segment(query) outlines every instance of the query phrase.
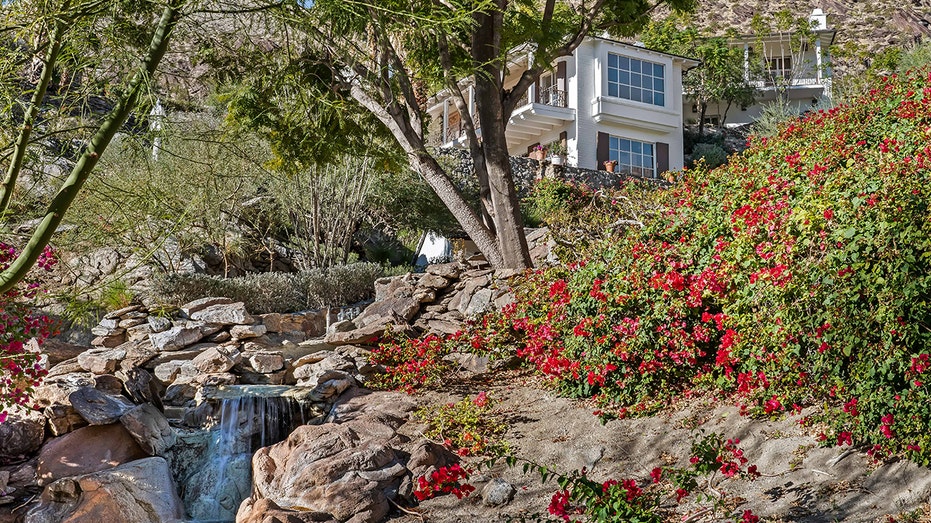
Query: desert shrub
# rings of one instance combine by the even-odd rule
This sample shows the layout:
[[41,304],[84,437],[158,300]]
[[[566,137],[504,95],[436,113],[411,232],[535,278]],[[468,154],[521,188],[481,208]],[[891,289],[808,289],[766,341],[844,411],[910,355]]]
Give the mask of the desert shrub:
[[371,263],[358,263],[344,266],[336,266],[326,269],[314,269],[293,273],[258,273],[236,278],[225,278],[200,274],[171,274],[160,277],[153,285],[152,300],[162,304],[177,306],[196,299],[208,296],[223,296],[238,301],[243,301],[250,312],[259,314],[271,312],[289,312],[350,304],[370,298],[374,293],[374,280],[382,275],[382,266]]
[[874,445],[877,452],[902,453],[925,464],[931,456],[931,348],[931,223],[928,219],[931,184],[931,78],[927,70],[885,80],[851,106],[813,113],[787,125],[776,137],[751,139],[751,148],[719,169],[689,171],[683,183],[664,193],[662,216],[592,247],[581,262],[534,271],[517,288],[517,301],[469,335],[478,346],[485,331],[492,334],[496,346],[508,345],[571,396],[599,398],[604,417],[654,412],[672,398],[698,390],[725,391],[752,412],[766,417],[813,404],[825,405],[824,421],[832,428],[825,441]]
[[534,184],[529,195],[521,203],[526,215],[533,216],[536,221],[549,227],[551,238],[556,242],[555,253],[560,260],[571,262],[587,251],[589,246],[619,235],[631,227],[641,227],[657,215],[658,206],[655,201],[659,191],[654,184],[633,179],[622,182],[620,187],[595,190],[583,184],[577,184],[563,180],[547,178]]
[[709,143],[697,143],[693,149],[692,158],[694,164],[703,159],[704,163],[707,168],[715,168],[727,162],[727,154],[725,150],[718,145]]
[[487,455],[492,456],[503,455],[509,451],[509,447],[503,436],[506,430],[506,425],[492,413],[495,402],[485,391],[479,393],[473,398],[466,397],[458,402],[434,406],[425,406],[415,413],[427,426],[424,436],[440,443],[461,456]]

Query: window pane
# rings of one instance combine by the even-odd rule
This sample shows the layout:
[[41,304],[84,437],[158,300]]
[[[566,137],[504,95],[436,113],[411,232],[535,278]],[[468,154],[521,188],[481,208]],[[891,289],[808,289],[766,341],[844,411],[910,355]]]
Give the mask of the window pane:
[[653,154],[653,145],[651,144],[645,143],[643,144],[643,148],[642,150],[644,155],[649,157],[652,158]]
[[631,75],[630,84],[633,87],[640,87],[641,85],[641,76],[636,74],[632,74],[634,75]]
[[618,149],[619,147],[619,139],[613,136],[609,136],[609,148],[612,149]]
[[620,152],[619,155],[619,164],[623,166],[629,166],[631,162],[631,155],[627,152]]
[[619,92],[619,88],[618,84],[614,83],[609,83],[608,88],[608,96],[613,97],[618,97],[620,96]]
[[618,55],[613,54],[609,53],[608,56],[608,67],[611,68],[617,68],[618,66]]
[[626,152],[629,152],[631,148],[631,143],[630,141],[625,139],[621,139],[620,141],[619,139],[619,149]]
[[617,96],[626,99],[631,99],[631,91],[630,87],[625,85],[621,85],[619,94],[614,96]]
[[627,71],[620,71],[619,75],[619,79],[620,83],[626,84],[630,85],[630,80],[631,74]]
[[659,78],[663,78],[664,76],[664,66],[661,64],[654,64],[653,67],[653,75]]
[[631,149],[633,153],[640,154],[641,152],[641,142],[632,141],[631,144]]
[[618,82],[618,70],[614,68],[609,68],[608,71],[608,81],[611,82]]
[[630,60],[626,57],[620,57],[618,67],[621,69],[626,70],[630,70]]
[[654,78],[653,83],[653,89],[657,91],[658,92],[663,92],[664,90],[664,82],[662,78]]

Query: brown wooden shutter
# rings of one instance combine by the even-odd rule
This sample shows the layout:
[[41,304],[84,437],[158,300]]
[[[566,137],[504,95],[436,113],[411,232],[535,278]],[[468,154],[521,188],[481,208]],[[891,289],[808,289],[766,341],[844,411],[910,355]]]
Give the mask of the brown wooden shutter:
[[669,170],[669,144],[660,142],[656,142],[655,146],[657,171],[654,175],[658,177],[663,173]]
[[596,170],[604,170],[604,162],[609,159],[609,135],[606,133],[598,132],[597,138],[596,161]]

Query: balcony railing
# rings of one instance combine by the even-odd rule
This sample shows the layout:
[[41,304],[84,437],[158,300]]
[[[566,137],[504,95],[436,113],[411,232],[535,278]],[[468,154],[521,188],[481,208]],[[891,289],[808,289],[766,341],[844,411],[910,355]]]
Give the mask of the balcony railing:
[[566,91],[558,89],[554,87],[547,87],[549,88],[540,89],[537,95],[537,103],[557,107],[567,107],[567,95]]
[[[536,99],[534,103],[563,108],[567,107],[567,92],[553,87],[550,87],[538,90],[535,97]],[[515,107],[522,107],[529,104],[529,92],[525,92],[523,96],[519,100]]]

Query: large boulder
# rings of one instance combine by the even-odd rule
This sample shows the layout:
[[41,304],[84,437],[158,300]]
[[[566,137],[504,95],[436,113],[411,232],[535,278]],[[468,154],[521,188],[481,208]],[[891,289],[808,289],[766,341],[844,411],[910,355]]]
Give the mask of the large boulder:
[[323,351],[317,353],[305,356],[294,362],[294,368],[293,375],[300,385],[317,386],[319,378],[332,371],[357,372],[355,362],[351,359],[334,351]]
[[45,435],[45,418],[40,412],[17,408],[6,418],[5,422],[0,423],[0,465],[4,465],[12,462],[21,460],[38,449],[42,445]]
[[200,321],[210,324],[235,325],[242,325],[251,324],[255,321],[247,311],[243,302],[237,302],[235,303],[215,304],[192,313],[188,316],[193,320]]
[[69,394],[69,400],[76,411],[91,425],[105,425],[117,422],[121,416],[134,406],[129,400],[121,396],[112,395],[92,387],[83,387]]
[[49,338],[41,346],[41,353],[47,356],[49,365],[56,365],[64,361],[75,358],[88,348],[84,345],[73,344],[58,338]]
[[[69,399],[70,394],[83,387],[95,385],[95,378],[92,374],[83,372],[81,367],[75,361],[60,364],[52,369],[55,375],[47,378],[33,393],[33,402],[43,408],[43,412],[48,421],[49,431],[55,436],[60,436],[88,424],[86,420],[75,410]],[[75,369],[79,372],[68,372]]]
[[121,361],[125,358],[127,354],[125,350],[117,349],[90,349],[78,355],[77,360],[78,364],[85,370],[94,374],[111,374],[117,369]]
[[194,326],[175,326],[165,331],[156,333],[150,333],[149,338],[154,348],[159,351],[168,352],[177,351],[195,343],[203,339],[206,335],[201,328]]
[[226,373],[242,360],[242,353],[234,346],[217,346],[208,349],[194,358],[191,362],[196,368],[205,373]]
[[215,305],[229,304],[234,303],[232,299],[224,297],[207,297],[198,299],[181,306],[181,310],[182,314],[189,318],[195,313]]
[[[253,495],[243,503],[237,516],[237,522],[269,521],[262,517],[262,510],[274,512],[274,506],[295,507],[341,522],[363,523],[380,521],[390,510],[389,499],[393,498],[409,473],[402,461],[405,454],[399,450],[401,440],[395,431],[406,419],[414,404],[411,400],[397,393],[374,393],[363,396],[359,392],[356,397],[343,402],[332,410],[338,422],[298,427],[284,442],[257,450],[253,458]],[[274,504],[260,503],[262,499],[270,500]]]
[[78,429],[63,436],[51,439],[41,448],[37,473],[40,486],[62,478],[76,476],[104,470],[148,456],[131,435],[120,423],[108,425],[91,426]]
[[108,470],[55,481],[44,489],[40,503],[29,511],[25,519],[26,523],[90,522],[97,523],[122,521],[156,523],[180,522],[184,517],[184,509],[175,487],[167,462],[161,457],[151,457],[122,465]]
[[128,411],[120,417],[120,421],[130,434],[145,452],[151,455],[161,455],[176,442],[176,434],[166,418],[157,408],[150,404],[139,405]]
[[338,523],[329,514],[317,512],[299,511],[284,509],[268,499],[254,500],[248,497],[240,506],[235,523]]

